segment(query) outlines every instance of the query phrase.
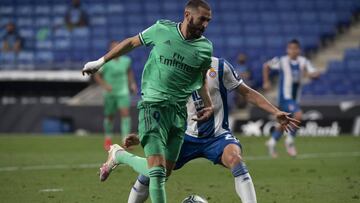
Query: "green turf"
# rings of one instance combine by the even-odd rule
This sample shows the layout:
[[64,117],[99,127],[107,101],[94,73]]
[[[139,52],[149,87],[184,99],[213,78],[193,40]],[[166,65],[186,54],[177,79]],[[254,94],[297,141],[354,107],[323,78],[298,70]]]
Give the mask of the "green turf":
[[[96,174],[98,168],[94,166],[89,168],[79,168],[79,164],[99,164],[107,157],[102,148],[102,137],[98,136],[82,137],[69,136],[0,136],[0,202],[101,202],[126,202],[129,191],[136,176],[128,167],[121,167],[113,173],[106,183],[100,183]],[[318,203],[360,203],[360,137],[347,137],[323,138],[297,138],[297,145],[301,156],[297,159],[290,159],[283,151],[283,144],[279,145],[281,157],[275,160],[266,159],[266,150],[264,146],[265,138],[241,138],[245,153],[245,158],[249,157],[247,163],[254,181],[258,197],[258,203],[305,203],[309,202]],[[210,203],[223,203],[240,202],[235,192],[233,179],[229,171],[219,166],[214,166],[205,160],[199,159],[185,166],[182,170],[174,172],[167,185],[169,203],[178,203],[189,194],[198,194],[208,199]],[[41,190],[59,188],[64,191],[54,192],[41,192]],[[134,152],[142,154],[139,148]],[[7,167],[20,167],[15,170]],[[49,166],[54,168],[48,169]]]

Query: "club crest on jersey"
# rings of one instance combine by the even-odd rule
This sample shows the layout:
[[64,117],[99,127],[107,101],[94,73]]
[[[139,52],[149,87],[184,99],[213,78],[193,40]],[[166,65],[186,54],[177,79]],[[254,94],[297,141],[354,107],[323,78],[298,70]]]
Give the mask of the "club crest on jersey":
[[216,76],[216,72],[214,68],[211,68],[209,71],[209,75],[211,78],[215,78]]

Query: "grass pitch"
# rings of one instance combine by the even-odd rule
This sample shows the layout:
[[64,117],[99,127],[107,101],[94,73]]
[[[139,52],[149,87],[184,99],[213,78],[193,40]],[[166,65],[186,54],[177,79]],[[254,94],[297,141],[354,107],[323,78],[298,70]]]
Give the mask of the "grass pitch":
[[[103,138],[99,136],[77,137],[69,135],[61,136],[36,136],[6,135],[0,137],[0,202],[12,203],[27,202],[126,202],[131,186],[137,175],[129,167],[123,166],[117,169],[106,182],[100,183],[97,173],[98,168],[107,156],[102,147]],[[297,142],[299,156],[295,159],[289,158],[284,151],[283,142],[279,143],[280,158],[274,160],[268,158],[264,144],[265,138],[239,137],[245,152],[244,156],[254,181],[259,203],[360,203],[360,137],[343,136],[345,137],[320,138],[298,137]],[[187,196],[191,194],[197,194],[206,198],[211,203],[225,203],[240,202],[235,192],[232,174],[227,169],[217,166],[203,159],[198,159],[188,164],[180,170],[173,173],[166,185],[169,203],[178,203]],[[142,149],[136,148],[133,152],[142,155]]]

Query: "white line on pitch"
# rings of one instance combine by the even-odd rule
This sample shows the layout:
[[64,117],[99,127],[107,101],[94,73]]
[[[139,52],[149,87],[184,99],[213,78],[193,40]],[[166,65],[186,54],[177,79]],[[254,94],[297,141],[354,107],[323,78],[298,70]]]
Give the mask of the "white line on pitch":
[[[90,164],[68,165],[64,164],[54,165],[45,165],[23,166],[18,166],[0,167],[0,172],[6,172],[26,170],[45,170],[66,169],[84,169],[97,168],[102,164],[98,163],[92,163],[94,164]],[[315,153],[301,154],[296,157],[296,159],[311,159],[326,158],[355,157],[359,157],[360,155],[360,151],[356,152],[341,152],[319,153]],[[268,156],[248,156],[244,155],[245,160],[269,160],[272,159]],[[193,163],[197,163],[202,162],[205,160],[203,159],[198,159],[190,162]]]
[[63,192],[63,189],[61,188],[49,188],[45,189],[39,190],[39,192]]

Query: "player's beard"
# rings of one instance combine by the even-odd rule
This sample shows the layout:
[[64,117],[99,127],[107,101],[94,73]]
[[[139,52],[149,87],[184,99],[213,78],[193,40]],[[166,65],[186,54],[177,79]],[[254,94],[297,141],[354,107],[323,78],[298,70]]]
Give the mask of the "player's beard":
[[205,28],[200,25],[200,26],[195,25],[194,22],[193,18],[191,18],[188,24],[187,28],[191,36],[196,39],[196,38],[200,38],[205,30]]

